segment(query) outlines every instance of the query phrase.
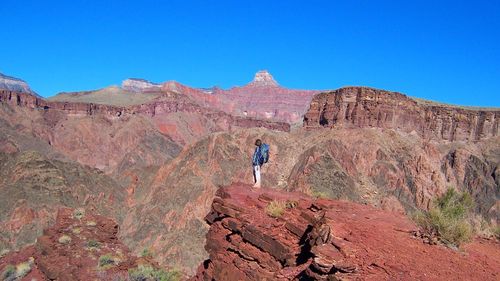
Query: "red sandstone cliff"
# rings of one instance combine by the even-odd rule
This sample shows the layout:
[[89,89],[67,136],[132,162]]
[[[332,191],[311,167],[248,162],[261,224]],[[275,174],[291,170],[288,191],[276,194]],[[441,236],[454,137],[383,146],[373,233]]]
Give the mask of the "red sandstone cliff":
[[312,101],[309,109],[304,117],[304,126],[308,128],[333,127],[372,127],[389,128],[408,132],[415,131],[424,137],[432,137],[452,141],[473,141],[498,135],[500,109],[482,110],[477,110],[451,106],[447,106],[429,103],[420,103],[400,93],[374,89],[365,87],[346,87],[330,92],[316,95]]
[[[196,275],[191,280],[395,280],[498,280],[500,276],[500,244],[494,241],[478,240],[466,246],[463,252],[458,252],[442,246],[425,244],[411,233],[417,228],[404,216],[345,201],[323,200],[314,200],[300,193],[289,193],[263,189],[252,191],[248,185],[237,184],[227,188],[219,189],[206,220],[210,226],[205,247],[209,254],[209,259],[201,264]],[[281,217],[273,218],[266,214],[266,207],[272,200],[286,202],[288,206]]]

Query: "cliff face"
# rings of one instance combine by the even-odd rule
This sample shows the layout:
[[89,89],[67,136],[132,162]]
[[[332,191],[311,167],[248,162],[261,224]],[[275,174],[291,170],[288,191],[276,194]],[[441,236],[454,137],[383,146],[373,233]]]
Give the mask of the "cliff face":
[[104,104],[85,103],[77,102],[51,102],[44,99],[29,94],[4,90],[0,90],[0,102],[15,106],[43,110],[47,112],[54,111],[61,111],[67,114],[73,115],[88,116],[100,114],[112,119],[122,118],[137,114],[143,114],[152,117],[159,115],[179,112],[196,113],[210,116],[210,119],[217,123],[224,124],[226,128],[221,129],[229,129],[233,126],[238,127],[263,127],[271,129],[286,131],[290,131],[290,125],[286,123],[274,122],[238,116],[233,116],[223,112],[211,110],[200,106],[189,99],[189,98],[177,95],[167,95],[161,99],[142,104],[124,107]]
[[[199,266],[197,273],[191,280],[404,280],[497,280],[500,276],[500,271],[497,265],[500,260],[500,244],[490,241],[480,240],[469,245],[464,249],[465,254],[444,247],[427,245],[412,235],[417,227],[404,216],[345,201],[323,200],[314,200],[300,193],[282,193],[271,190],[251,190],[249,185],[236,184],[227,188],[219,189],[206,220],[210,226],[205,247],[209,254],[209,258]],[[266,209],[272,201],[283,201],[286,206],[280,216],[274,218],[266,213]]]
[[304,117],[304,127],[309,128],[334,127],[374,127],[395,129],[407,132],[415,131],[424,137],[434,137],[445,140],[454,141],[474,141],[498,135],[500,110],[475,110],[457,107],[420,103],[400,93],[361,87],[346,87],[327,93],[319,94],[313,98],[309,109]]

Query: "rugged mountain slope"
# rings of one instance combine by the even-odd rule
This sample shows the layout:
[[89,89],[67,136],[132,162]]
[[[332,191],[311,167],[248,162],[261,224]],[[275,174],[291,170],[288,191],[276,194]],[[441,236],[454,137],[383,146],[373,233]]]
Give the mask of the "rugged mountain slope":
[[290,133],[271,131],[263,129],[249,129],[213,134],[184,149],[177,158],[161,167],[152,181],[151,189],[141,191],[123,226],[123,240],[134,248],[150,247],[159,253],[160,262],[169,264],[174,260],[183,260],[182,266],[188,271],[206,255],[201,248],[207,230],[203,222],[203,217],[208,211],[217,188],[240,181],[252,183],[251,155],[255,138],[260,138],[271,145],[271,161],[263,167],[263,186],[290,191],[300,191],[310,194],[359,202],[402,213],[420,208],[426,209],[433,198],[442,193],[450,186],[471,191],[477,203],[477,212],[494,221],[500,218],[498,210],[500,200],[498,174],[499,158],[499,137],[471,144],[442,142],[425,140],[417,135],[373,128],[375,129],[301,130]]
[[259,118],[276,120],[291,123],[296,123],[301,121],[303,115],[306,111],[309,103],[314,95],[321,92],[312,90],[294,90],[281,87],[267,71],[260,71],[256,73],[254,80],[242,87],[235,87],[228,90],[216,89],[214,95],[228,100],[232,106],[228,107],[230,112],[234,114],[242,114],[246,116]]
[[[462,253],[440,246],[432,246],[424,243],[411,234],[418,228],[404,216],[345,201],[322,200],[314,200],[304,194],[279,192],[270,189],[251,190],[249,185],[234,185],[228,188],[219,189],[206,220],[210,225],[205,248],[209,253],[209,259],[201,264],[196,275],[192,280],[499,280],[500,270],[497,265],[500,261],[500,243],[486,240],[478,240],[468,245]],[[281,201],[287,206],[280,217],[273,218],[266,213],[267,206],[274,201]]]
[[161,161],[175,156],[180,146],[196,140],[200,137],[216,131],[229,130],[235,127],[247,127],[260,126],[289,130],[289,125],[282,123],[275,123],[252,119],[236,117],[220,112],[202,108],[185,95],[170,93],[162,94],[161,98],[148,103],[125,107],[110,105],[86,103],[49,102],[26,94],[4,91],[0,91],[0,101],[4,105],[0,117],[5,119],[13,126],[21,125],[20,130],[29,131],[49,143],[55,148],[72,159],[84,164],[99,168],[107,172],[112,172],[125,160],[124,156],[130,158],[130,153],[136,153],[138,146],[144,145],[158,149],[165,148],[158,158],[158,151],[141,151],[150,155],[141,155],[146,159],[157,159],[157,162],[148,162],[147,165],[154,165]]
[[[279,87],[268,73],[261,71],[249,85],[227,91],[191,88],[172,81],[160,85],[138,80],[130,81],[116,89],[67,95],[64,102],[49,101],[24,93],[0,91],[0,160],[4,180],[0,182],[2,195],[12,192],[14,196],[2,220],[3,240],[8,247],[25,244],[33,239],[48,222],[54,220],[55,206],[88,206],[114,218],[121,226],[120,238],[136,253],[150,247],[161,264],[177,266],[191,273],[208,256],[203,247],[208,227],[204,221],[217,189],[239,181],[252,182],[251,156],[255,139],[260,138],[271,145],[271,161],[263,169],[264,186],[339,199],[346,199],[400,212],[428,207],[429,202],[449,186],[470,190],[477,203],[477,212],[494,221],[500,219],[500,146],[500,138],[495,132],[496,113],[466,110],[467,122],[463,123],[460,109],[437,109],[437,116],[427,107],[398,94],[362,88],[354,88],[316,96],[305,119],[306,128],[288,133],[291,124],[248,118],[255,116],[292,122],[308,104],[313,92],[301,93]],[[448,121],[456,136],[466,136],[464,127],[468,126],[467,136],[479,136],[476,141],[472,138],[429,137],[436,128],[448,128]],[[120,106],[112,98],[116,96],[134,105]],[[340,120],[345,112],[349,112],[345,120],[330,127],[331,120]],[[140,100],[149,95],[154,96],[153,100],[135,102],[133,98]],[[269,113],[270,108],[283,108],[279,111]]]
[[[150,102],[161,97],[161,93],[157,92],[144,93],[140,94],[126,89],[115,86],[112,86],[94,91],[75,92],[67,93],[60,93],[48,99],[50,101],[63,102],[106,104],[125,107],[126,106],[136,105]],[[133,91],[134,88],[130,86]]]
[[295,123],[302,121],[302,116],[306,111],[313,96],[321,91],[313,90],[298,90],[288,89],[280,86],[267,71],[259,71],[251,82],[241,87],[236,87],[226,90],[216,87],[208,89],[193,88],[174,81],[169,81],[159,84],[152,83],[142,79],[128,79],[123,82],[121,88],[111,87],[96,91],[69,93],[62,93],[48,100],[55,101],[78,102],[88,102],[122,106],[147,102],[152,100],[166,93],[182,95],[190,97],[198,106],[212,110],[221,111],[231,115],[249,117],[280,122]]
[[399,93],[363,87],[345,87],[332,92],[319,94],[312,101],[310,107],[304,118],[304,126],[309,128],[328,127],[371,127],[390,128],[407,132],[415,131],[423,137],[435,137],[441,139],[453,141],[459,140],[472,141],[497,136],[499,131],[500,109],[472,109],[419,102]]
[[68,159],[54,151],[49,145],[32,136],[18,132],[3,121],[0,134],[0,164],[0,249],[17,249],[35,241],[36,237],[40,235],[43,228],[54,222],[56,209],[63,206],[76,208],[83,206],[105,215],[112,216],[120,222],[123,214],[124,207],[122,203],[126,199],[124,190],[117,182],[96,169],[83,166]]
[[[34,245],[24,248],[20,251],[5,254],[0,261],[0,270],[3,274],[4,280],[58,280],[62,281],[71,280],[128,280],[129,274],[128,269],[135,270],[139,265],[154,266],[156,265],[147,258],[138,258],[132,255],[129,249],[118,240],[117,234],[119,229],[117,223],[111,219],[81,210],[63,208],[57,211],[58,215],[54,225],[44,231],[43,235],[39,237]],[[11,266],[10,275],[5,276],[8,271]]]

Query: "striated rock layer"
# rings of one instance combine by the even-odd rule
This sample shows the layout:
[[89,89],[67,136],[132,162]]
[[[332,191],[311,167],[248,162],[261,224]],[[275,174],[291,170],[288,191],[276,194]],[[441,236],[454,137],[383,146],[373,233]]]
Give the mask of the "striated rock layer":
[[346,87],[334,91],[317,95],[312,101],[309,109],[304,117],[304,126],[308,128],[335,127],[370,127],[389,128],[408,132],[415,131],[424,137],[434,137],[445,140],[454,141],[474,141],[498,135],[500,109],[473,109],[429,103],[422,103],[396,92],[392,92],[364,87]]
[[1,73],[0,74],[0,90],[14,91],[19,92],[27,93],[35,95],[39,97],[38,95],[31,90],[28,84],[24,81],[20,79],[8,76]]
[[8,91],[0,91],[0,117],[6,120],[12,126],[36,136],[48,143],[71,159],[111,173],[121,168],[139,162],[131,158],[140,158],[140,162],[144,162],[144,166],[158,165],[170,159],[178,153],[182,145],[196,141],[201,137],[213,132],[231,130],[235,128],[260,127],[286,131],[291,128],[288,124],[235,116],[222,112],[201,107],[187,96],[174,93],[163,93],[160,98],[146,103],[128,106],[119,106],[106,104],[67,102],[52,102],[27,94]]
[[225,107],[220,109],[233,114],[242,114],[245,116],[273,120],[290,123],[296,123],[301,121],[302,117],[306,111],[311,100],[314,95],[320,93],[320,91],[314,90],[298,90],[285,88],[279,85],[274,79],[268,71],[258,71],[251,82],[244,86],[240,87],[234,87],[228,90],[215,89],[214,96],[226,101]]
[[0,90],[0,102],[12,105],[24,107],[32,109],[42,109],[46,111],[55,110],[59,110],[68,114],[79,115],[91,115],[102,114],[112,118],[117,118],[137,114],[144,114],[153,117],[159,114],[164,114],[176,112],[187,112],[207,114],[211,120],[224,122],[228,128],[232,125],[238,127],[242,126],[257,127],[265,127],[270,129],[274,129],[288,131],[290,128],[289,124],[274,122],[270,122],[263,120],[233,116],[223,112],[215,111],[211,111],[201,107],[187,98],[167,96],[168,99],[154,101],[142,104],[124,107],[112,105],[88,103],[62,102],[50,102],[38,97],[29,94],[4,90]]
[[[466,246],[463,253],[441,246],[434,246],[425,244],[411,234],[417,227],[404,216],[345,201],[321,200],[314,200],[300,193],[291,193],[268,190],[251,190],[249,185],[236,184],[227,188],[219,189],[206,220],[210,227],[205,248],[209,253],[209,258],[199,266],[197,273],[191,280],[390,280],[499,280],[500,270],[497,265],[500,261],[500,244],[494,241],[478,240]],[[286,206],[282,215],[276,218],[270,217],[266,212],[266,208],[272,200],[284,202]]]

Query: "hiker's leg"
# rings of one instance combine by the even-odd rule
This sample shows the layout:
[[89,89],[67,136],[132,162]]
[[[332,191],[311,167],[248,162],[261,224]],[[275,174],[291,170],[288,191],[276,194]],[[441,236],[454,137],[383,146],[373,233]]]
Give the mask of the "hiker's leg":
[[257,166],[253,166],[253,170],[254,184],[257,182],[256,169],[255,167]]
[[258,165],[254,166],[254,170],[255,182],[254,187],[259,187],[261,186],[261,182],[260,167],[261,166]]

